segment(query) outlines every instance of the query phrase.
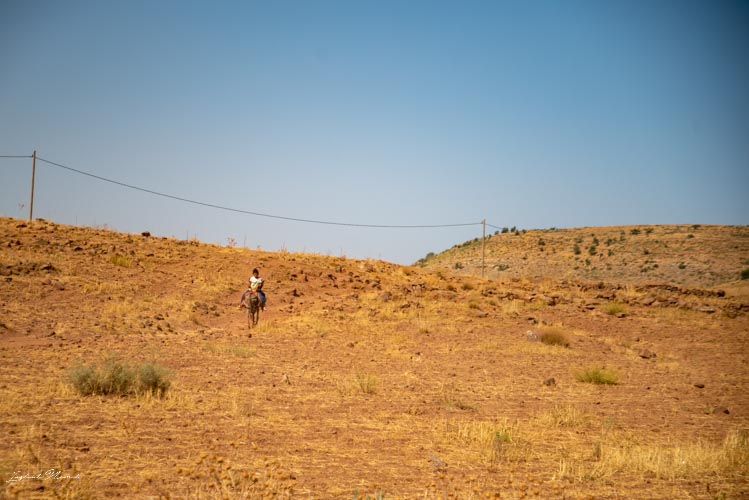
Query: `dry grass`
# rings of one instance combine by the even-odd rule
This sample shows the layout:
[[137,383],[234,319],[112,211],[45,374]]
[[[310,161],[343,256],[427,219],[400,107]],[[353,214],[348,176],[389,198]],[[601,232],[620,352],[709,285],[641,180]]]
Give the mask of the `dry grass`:
[[620,315],[628,313],[628,308],[624,304],[617,302],[609,302],[603,305],[603,309],[606,314],[614,316]]
[[541,329],[539,339],[543,344],[564,347],[569,347],[570,343],[568,335],[566,331],[559,327],[545,327]]
[[605,367],[594,365],[580,370],[575,373],[575,377],[577,381],[588,383],[602,385],[616,385],[618,381],[619,376],[614,370],[605,368]]
[[749,443],[746,431],[737,431],[733,430],[720,445],[702,442],[685,443],[669,446],[660,446],[632,444],[623,446],[614,444],[603,447],[600,462],[593,470],[593,474],[600,477],[609,477],[619,471],[623,470],[647,477],[651,476],[657,479],[666,479],[670,480],[734,474],[746,474],[749,470]]
[[[0,480],[15,472],[57,467],[64,473],[81,473],[81,479],[51,484],[40,494],[38,481],[0,486],[0,496],[81,498],[110,496],[168,498],[351,498],[353,494],[405,498],[481,498],[499,494],[509,498],[682,498],[704,496],[708,481],[711,493],[737,499],[747,495],[746,434],[736,431],[722,441],[726,428],[745,429],[747,373],[742,362],[745,315],[735,319],[671,308],[627,305],[632,317],[620,322],[587,307],[601,290],[582,283],[561,283],[555,278],[495,281],[382,263],[293,253],[275,254],[73,228],[36,224],[26,229],[0,225],[2,264],[53,257],[56,274],[13,274],[0,290],[0,423],[5,437],[0,447]],[[175,371],[175,379],[163,398],[147,393],[133,397],[83,396],[61,381],[76,359],[100,359],[105,348],[115,350],[128,360],[158,359]],[[250,338],[236,304],[249,268],[259,266],[268,282],[271,304]],[[574,382],[572,366],[615,366],[628,383],[612,388]],[[558,333],[575,349],[526,340],[527,328]],[[559,246],[558,231],[544,234],[547,260],[572,251],[572,239]],[[535,294],[560,298],[554,306],[526,301]],[[635,355],[642,345],[659,354],[647,363]],[[113,254],[132,256],[130,268],[111,263]],[[619,301],[641,293],[635,287],[614,292]],[[33,308],[37,297],[58,306],[54,311]],[[719,403],[731,407],[730,415],[704,412]],[[527,237],[534,246],[538,237],[505,235],[520,247]],[[523,253],[502,255],[515,270]],[[53,248],[33,246],[43,234]],[[697,380],[706,384],[705,391],[692,387]],[[542,384],[553,375],[556,387]],[[721,308],[721,299],[704,301]],[[19,249],[5,244],[21,240]]]

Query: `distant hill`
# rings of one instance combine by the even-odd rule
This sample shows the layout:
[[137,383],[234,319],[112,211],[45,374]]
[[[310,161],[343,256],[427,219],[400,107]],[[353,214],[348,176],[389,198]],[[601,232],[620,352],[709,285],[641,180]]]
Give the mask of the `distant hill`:
[[[714,287],[734,283],[741,280],[742,271],[749,268],[749,226],[685,225],[652,225],[648,226],[622,226],[535,230],[503,230],[487,237],[485,252],[486,278],[575,279],[625,284],[634,283],[664,283],[695,287]],[[482,251],[481,237],[457,245],[437,255],[430,254],[416,263],[432,270],[450,270],[459,274],[481,275]]]

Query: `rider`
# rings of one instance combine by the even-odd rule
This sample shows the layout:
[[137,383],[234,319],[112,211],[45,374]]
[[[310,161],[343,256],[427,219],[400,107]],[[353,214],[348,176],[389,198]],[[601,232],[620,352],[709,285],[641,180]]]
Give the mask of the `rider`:
[[259,275],[259,271],[256,267],[252,272],[253,276],[249,278],[250,290],[254,293],[258,294],[261,310],[264,310],[266,299],[265,293],[262,290],[263,285],[264,281]]

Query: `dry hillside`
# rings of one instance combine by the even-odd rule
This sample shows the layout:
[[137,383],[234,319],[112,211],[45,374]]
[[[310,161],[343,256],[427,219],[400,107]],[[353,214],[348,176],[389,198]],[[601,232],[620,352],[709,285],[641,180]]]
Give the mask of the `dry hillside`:
[[[665,225],[654,226],[599,227],[519,231],[512,228],[487,236],[485,255],[486,276],[490,278],[573,279],[620,284],[666,284],[691,287],[715,287],[740,281],[742,271],[749,268],[749,226]],[[481,275],[482,244],[481,238],[462,243],[437,255],[432,255],[418,262],[429,269],[451,269],[461,274]]]
[[[700,227],[691,232],[625,234],[625,241],[642,241],[639,246],[604,242],[620,229],[536,232],[491,237],[492,258],[511,267],[486,279],[439,270],[305,254],[261,252],[172,239],[1,218],[0,235],[0,498],[538,498],[739,498],[749,496],[749,308],[740,282],[725,291],[714,289],[740,271],[746,260],[746,228],[722,228],[740,248],[705,244],[720,228]],[[85,394],[80,375],[123,365],[159,367],[159,380],[172,382],[162,394],[140,390],[115,394]],[[620,258],[636,272],[620,271],[612,277],[563,272],[562,257],[573,263],[574,238],[582,235],[584,258],[593,232],[599,236],[598,252],[614,251],[614,256],[592,257],[590,267],[603,273],[611,258]],[[270,301],[258,327],[250,331],[237,304],[252,266],[261,268]],[[659,282],[671,264],[682,260],[688,277],[702,261],[716,276]],[[476,264],[474,247],[460,256],[465,271]],[[526,275],[519,270],[528,260],[547,267]],[[655,259],[655,271],[641,272],[643,259]],[[449,251],[427,265],[443,262],[454,268]],[[502,251],[505,240],[526,251]],[[700,258],[688,253],[690,244],[700,244]]]

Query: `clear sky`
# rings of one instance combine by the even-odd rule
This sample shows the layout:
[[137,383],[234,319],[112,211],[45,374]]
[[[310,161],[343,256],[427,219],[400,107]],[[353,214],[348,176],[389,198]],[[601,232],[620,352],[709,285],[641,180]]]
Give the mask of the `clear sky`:
[[[361,224],[428,225],[486,221],[500,227],[535,228],[664,223],[749,224],[749,1],[387,1],[205,2],[167,1],[0,1],[0,6],[0,155],[30,154],[35,148],[43,158],[118,181],[207,203],[289,217]],[[431,229],[381,229],[328,226],[255,217],[187,204],[112,185],[39,162],[34,215],[67,224],[92,225],[226,244],[229,237],[246,246],[377,258],[406,263],[481,234],[481,226]],[[31,160],[0,159],[0,215],[27,217]]]

